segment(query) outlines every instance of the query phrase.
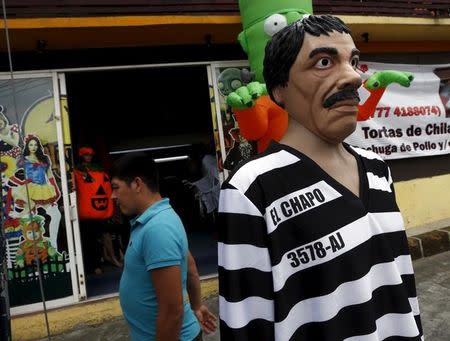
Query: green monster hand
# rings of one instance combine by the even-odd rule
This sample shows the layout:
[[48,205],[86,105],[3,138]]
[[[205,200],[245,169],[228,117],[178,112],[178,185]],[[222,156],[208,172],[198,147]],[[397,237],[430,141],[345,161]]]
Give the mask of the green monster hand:
[[409,72],[398,71],[392,70],[386,70],[382,71],[376,72],[368,78],[364,85],[365,88],[369,90],[377,90],[375,89],[385,88],[392,83],[396,83],[404,87],[409,87],[411,83],[414,79],[414,75]]
[[227,97],[227,104],[231,106],[234,109],[246,109],[252,107],[257,99],[262,96],[267,94],[266,85],[262,83],[256,82],[252,82],[248,84],[239,88],[235,92],[231,92]]

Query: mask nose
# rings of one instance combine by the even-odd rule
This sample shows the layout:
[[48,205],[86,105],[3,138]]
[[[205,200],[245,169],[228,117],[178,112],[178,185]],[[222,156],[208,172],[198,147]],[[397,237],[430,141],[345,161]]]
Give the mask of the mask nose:
[[347,65],[343,66],[342,75],[338,83],[338,89],[342,89],[349,88],[358,89],[362,84],[362,79],[359,73],[355,70],[351,64],[345,64]]

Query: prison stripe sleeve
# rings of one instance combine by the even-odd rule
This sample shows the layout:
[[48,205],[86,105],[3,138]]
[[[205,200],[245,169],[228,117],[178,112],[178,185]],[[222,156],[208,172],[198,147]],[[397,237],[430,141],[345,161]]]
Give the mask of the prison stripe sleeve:
[[271,268],[271,263],[267,246],[266,225],[262,214],[242,192],[231,185],[225,185],[220,194],[219,213],[219,239],[218,248],[220,323],[221,340],[274,340],[274,323],[273,290]]

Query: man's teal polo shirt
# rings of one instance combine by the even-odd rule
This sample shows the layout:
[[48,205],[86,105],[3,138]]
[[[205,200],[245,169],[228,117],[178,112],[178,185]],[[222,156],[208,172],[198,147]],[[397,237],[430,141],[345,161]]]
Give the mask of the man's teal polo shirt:
[[158,308],[156,295],[149,271],[158,268],[177,265],[181,267],[184,302],[184,315],[180,337],[180,341],[191,341],[199,334],[200,328],[197,320],[190,306],[186,289],[188,244],[186,234],[182,222],[171,206],[168,199],[162,199],[149,207],[145,212],[131,221],[131,231],[130,240],[125,257],[124,269],[121,280],[119,294],[123,313],[128,323],[132,341],[146,341],[154,340],[156,336],[156,325]]

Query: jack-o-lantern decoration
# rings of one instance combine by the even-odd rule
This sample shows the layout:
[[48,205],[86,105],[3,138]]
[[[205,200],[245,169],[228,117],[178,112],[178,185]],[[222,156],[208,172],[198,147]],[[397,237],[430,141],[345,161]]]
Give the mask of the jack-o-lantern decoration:
[[79,217],[80,219],[85,220],[106,219],[111,217],[113,213],[113,205],[111,197],[112,191],[110,180],[108,175],[102,171],[96,171],[90,170],[86,171],[74,170],[77,192],[77,198]]

